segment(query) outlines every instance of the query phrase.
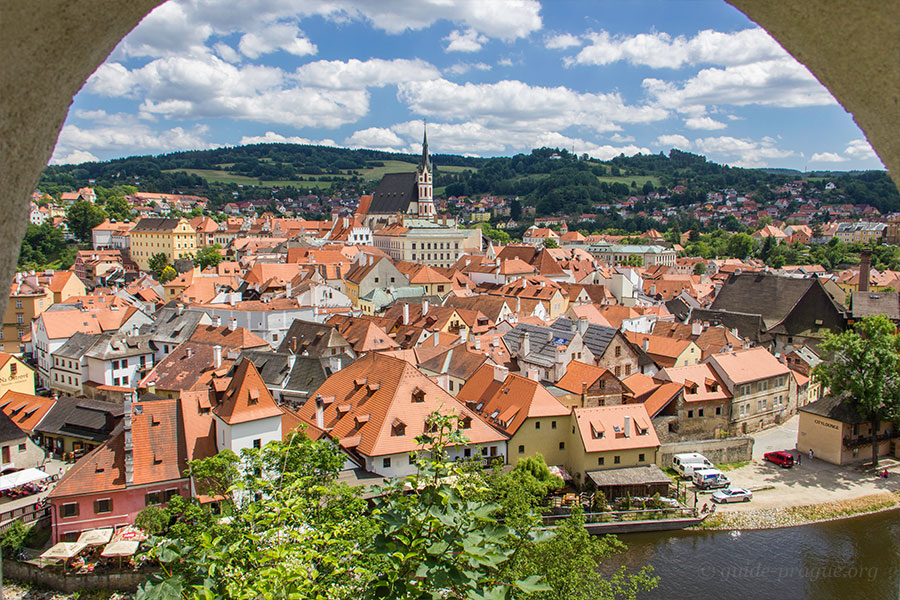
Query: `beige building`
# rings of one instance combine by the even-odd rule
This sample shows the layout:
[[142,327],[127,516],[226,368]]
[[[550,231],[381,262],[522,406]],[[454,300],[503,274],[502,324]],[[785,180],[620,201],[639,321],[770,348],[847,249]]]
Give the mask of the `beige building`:
[[761,429],[781,422],[796,411],[796,389],[791,371],[763,347],[756,347],[746,350],[715,354],[710,358],[709,363],[715,372],[722,380],[732,396],[730,427],[733,433],[743,434]]
[[616,266],[624,264],[639,264],[639,266],[647,267],[658,265],[675,266],[677,254],[673,249],[657,245],[623,245],[603,243],[590,246],[588,250],[592,255],[610,266]]
[[0,353],[0,398],[7,392],[10,391],[33,395],[35,391],[35,373],[27,364],[10,354],[4,353]]
[[197,250],[197,234],[195,230],[186,219],[149,218],[142,218],[130,232],[131,244],[131,257],[141,270],[149,270],[149,262],[152,256],[160,253],[166,256],[170,264],[179,259],[192,257]]
[[481,229],[459,229],[442,225],[438,223],[421,219],[404,218],[402,223],[394,223],[374,233],[373,237],[374,245],[386,253],[393,260],[417,263],[431,266],[452,267],[462,255],[481,251]]
[[651,465],[656,463],[660,443],[644,404],[626,404],[626,405],[574,408],[572,419],[572,431],[567,466],[577,483],[583,483],[587,472],[598,470]]
[[[872,454],[871,435],[871,424],[859,414],[855,407],[832,396],[826,396],[799,409],[799,416],[797,450],[805,455],[812,449],[814,457],[836,465],[867,461],[871,461]],[[897,441],[899,423],[893,424],[884,422],[879,425],[878,455],[883,457],[892,453],[900,459],[900,445]]]
[[29,333],[32,320],[53,304],[62,302],[73,296],[80,296],[86,294],[84,284],[70,271],[48,271],[40,273],[17,273],[15,280],[10,289],[10,293],[2,328],[2,345],[0,351],[10,353],[19,353],[22,338]]

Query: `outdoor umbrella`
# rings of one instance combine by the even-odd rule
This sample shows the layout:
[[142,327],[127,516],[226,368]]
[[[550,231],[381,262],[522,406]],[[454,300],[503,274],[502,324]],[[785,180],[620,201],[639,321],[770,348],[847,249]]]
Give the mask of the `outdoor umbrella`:
[[40,557],[42,564],[44,560],[56,561],[60,560],[65,561],[66,567],[68,560],[78,555],[87,545],[80,542],[59,542],[43,553]]
[[119,558],[119,566],[121,569],[122,558],[134,555],[136,552],[140,542],[133,540],[123,540],[109,543],[104,549],[101,554],[102,557],[107,558]]
[[77,541],[77,543],[82,543],[88,546],[97,546],[106,544],[110,542],[113,532],[112,528],[101,528],[82,532]]

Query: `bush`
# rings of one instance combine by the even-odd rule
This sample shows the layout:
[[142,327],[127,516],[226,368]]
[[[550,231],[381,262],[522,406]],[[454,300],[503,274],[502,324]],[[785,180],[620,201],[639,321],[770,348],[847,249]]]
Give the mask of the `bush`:
[[153,535],[157,535],[166,531],[168,527],[170,519],[168,511],[159,506],[149,506],[139,512],[135,519],[135,525],[147,533]]
[[592,507],[593,512],[605,512],[608,508],[608,503],[607,499],[602,491],[598,490],[594,493],[594,497]]
[[29,530],[21,520],[14,520],[9,526],[0,533],[0,546],[5,554],[10,555],[21,547]]

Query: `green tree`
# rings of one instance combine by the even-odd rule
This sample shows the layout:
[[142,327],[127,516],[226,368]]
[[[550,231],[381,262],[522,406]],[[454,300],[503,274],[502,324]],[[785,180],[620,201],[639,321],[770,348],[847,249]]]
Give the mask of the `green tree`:
[[878,465],[878,445],[875,437],[881,421],[897,422],[900,418],[900,336],[895,325],[885,315],[876,315],[864,319],[855,324],[854,329],[837,334],[829,334],[821,346],[830,360],[820,363],[815,370],[816,375],[831,394],[846,398],[871,425],[873,465]]
[[502,245],[509,244],[511,240],[510,235],[505,231],[499,230],[493,227],[488,223],[481,223],[479,225],[484,235],[492,240],[497,242]]
[[87,243],[91,241],[92,237],[92,229],[104,222],[107,217],[106,213],[102,208],[84,200],[73,203],[68,209],[66,218],[69,231],[78,239],[83,243]]
[[199,249],[194,258],[194,263],[202,269],[205,269],[209,267],[215,267],[224,259],[219,251],[222,246],[217,243],[212,246]]
[[148,506],[139,512],[135,518],[135,525],[145,532],[151,535],[158,535],[164,533],[168,527],[170,519],[168,511],[164,508],[160,506]]
[[149,270],[159,279],[163,271],[168,266],[168,257],[163,253],[156,253],[151,256],[148,262]]
[[167,283],[175,279],[178,275],[177,271],[170,265],[166,265],[158,277],[159,282],[163,284]]
[[748,257],[752,251],[755,245],[754,240],[749,234],[743,233],[737,233],[729,237],[727,244],[727,253],[731,256],[742,260]]
[[543,244],[544,248],[550,249],[554,249],[559,247],[557,240],[553,238],[548,238],[544,239]]
[[129,203],[121,196],[113,196],[105,201],[104,208],[110,219],[114,219],[120,222],[132,219],[132,209]]
[[706,263],[701,261],[696,264],[693,270],[693,275],[703,275],[706,273],[707,267]]
[[522,214],[522,208],[521,201],[517,199],[510,200],[510,219],[517,221],[521,218]]
[[623,266],[638,267],[643,267],[643,257],[636,255],[630,255],[621,263]]

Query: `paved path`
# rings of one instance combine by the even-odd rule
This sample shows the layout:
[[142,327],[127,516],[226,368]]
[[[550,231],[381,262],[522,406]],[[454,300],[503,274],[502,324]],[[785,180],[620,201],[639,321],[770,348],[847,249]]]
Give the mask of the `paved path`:
[[[50,484],[43,492],[19,498],[11,499],[6,497],[0,498],[0,513],[4,513],[13,510],[33,505],[40,499],[46,496],[55,484]],[[40,468],[49,475],[58,474],[60,477],[74,464],[55,459],[50,459]]]
[[[778,450],[791,451],[796,457],[798,418],[795,416],[783,424],[752,435],[755,440],[752,460],[749,465],[726,473],[734,486],[755,490],[762,488],[772,488],[754,492],[752,502],[721,505],[719,510],[749,510],[807,505],[850,499],[886,491],[900,491],[900,461],[888,457],[883,460],[891,475],[887,480],[878,478],[854,465],[840,467],[817,459],[810,460],[805,455],[800,465],[785,469],[762,460],[763,453]],[[706,502],[709,495],[700,495],[698,502]]]

